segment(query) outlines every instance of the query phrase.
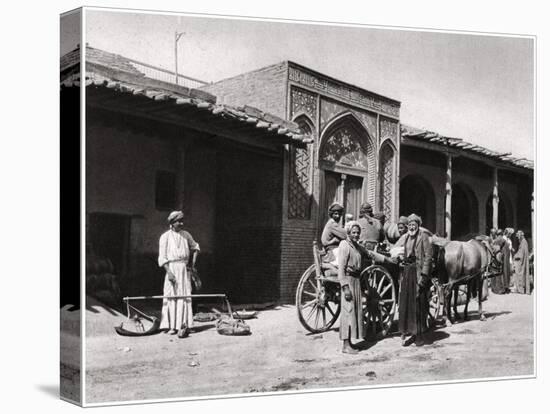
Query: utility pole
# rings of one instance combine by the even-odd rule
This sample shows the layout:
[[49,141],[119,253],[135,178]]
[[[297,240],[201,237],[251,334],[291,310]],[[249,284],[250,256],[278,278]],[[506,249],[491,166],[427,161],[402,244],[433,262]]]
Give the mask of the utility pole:
[[177,49],[178,42],[180,39],[185,33],[186,32],[177,32],[176,30],[175,35],[175,82],[176,86],[178,83],[178,47]]

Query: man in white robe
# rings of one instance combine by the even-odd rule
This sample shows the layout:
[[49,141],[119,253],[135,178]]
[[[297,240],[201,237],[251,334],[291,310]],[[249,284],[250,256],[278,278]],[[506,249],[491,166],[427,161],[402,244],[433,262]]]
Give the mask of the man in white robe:
[[[163,292],[163,296],[184,296],[192,294],[191,275],[187,268],[189,264],[194,272],[196,261],[200,249],[199,245],[188,232],[183,230],[183,213],[179,211],[173,211],[168,218],[170,229],[161,236],[159,242],[159,253],[158,264],[166,270]],[[191,298],[168,299],[164,298],[163,303],[160,329],[172,334],[177,334],[181,337],[186,336],[193,323],[192,305]]]

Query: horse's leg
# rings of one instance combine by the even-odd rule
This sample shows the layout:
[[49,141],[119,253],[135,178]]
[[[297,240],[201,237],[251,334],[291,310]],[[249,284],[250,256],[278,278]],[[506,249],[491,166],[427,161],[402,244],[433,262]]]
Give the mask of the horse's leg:
[[466,283],[466,291],[467,289],[466,296],[466,301],[465,305],[464,312],[463,320],[465,321],[469,320],[468,313],[468,307],[470,299],[471,291],[471,281],[468,281],[467,285]]
[[449,290],[445,292],[444,298],[445,297],[444,305],[445,313],[445,323],[448,327],[452,326],[453,322],[451,311],[452,289],[447,289]]
[[453,304],[454,319],[455,321],[459,319],[459,314],[457,308],[458,299],[459,287],[460,286],[456,285],[453,290],[454,301]]
[[486,321],[486,318],[483,312],[482,304],[483,286],[484,277],[481,275],[477,278],[478,282],[478,310],[480,317],[480,321]]

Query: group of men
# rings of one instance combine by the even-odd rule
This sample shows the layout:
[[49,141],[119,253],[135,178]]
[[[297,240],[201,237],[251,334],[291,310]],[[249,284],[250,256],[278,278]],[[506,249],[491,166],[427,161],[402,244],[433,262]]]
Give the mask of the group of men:
[[531,294],[532,280],[529,266],[530,262],[530,256],[528,244],[523,231],[519,229],[516,233],[513,228],[506,228],[505,230],[492,228],[490,232],[489,237],[491,243],[499,248],[502,253],[502,262],[503,270],[501,275],[493,278],[491,281],[491,289],[493,293],[498,294],[512,293]]
[[347,353],[357,353],[350,339],[363,340],[363,320],[359,279],[360,274],[363,269],[362,259],[366,258],[380,264],[396,265],[396,260],[376,252],[376,248],[380,242],[385,242],[393,246],[393,251],[397,251],[397,261],[401,262],[399,298],[399,327],[403,347],[414,343],[419,346],[424,342],[423,335],[427,329],[429,302],[429,285],[432,261],[432,250],[429,238],[430,233],[421,227],[422,221],[418,215],[412,214],[407,217],[402,216],[397,224],[397,235],[391,234],[388,225],[384,230],[384,223],[374,216],[372,206],[368,203],[362,203],[358,220],[348,217],[343,229],[340,224],[344,209],[337,202],[329,207],[329,219],[322,233],[321,241],[327,253],[325,261],[337,265],[338,278],[342,288],[341,302],[340,338],[343,342],[342,352]]

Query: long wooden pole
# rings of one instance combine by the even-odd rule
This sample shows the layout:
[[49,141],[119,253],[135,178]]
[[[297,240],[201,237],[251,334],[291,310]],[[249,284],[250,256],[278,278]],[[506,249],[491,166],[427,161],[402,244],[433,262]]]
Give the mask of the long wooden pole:
[[175,83],[177,86],[178,82],[178,56],[177,49],[178,37],[178,33],[176,30],[175,35],[175,45],[174,43],[175,49]]
[[498,174],[498,170],[495,166],[493,174],[493,189],[492,202],[493,208],[492,227],[498,230],[499,226],[499,219],[498,215],[499,205],[499,191]]
[[452,203],[452,157],[449,153],[447,155],[446,183],[445,186],[446,190],[445,211],[445,236],[448,241],[451,237],[452,211],[451,207]]
[[155,295],[144,296],[126,297],[123,298],[124,301],[133,300],[157,299],[175,299],[198,298],[224,298],[228,297],[224,294],[192,294],[190,295],[175,295],[173,296]]

